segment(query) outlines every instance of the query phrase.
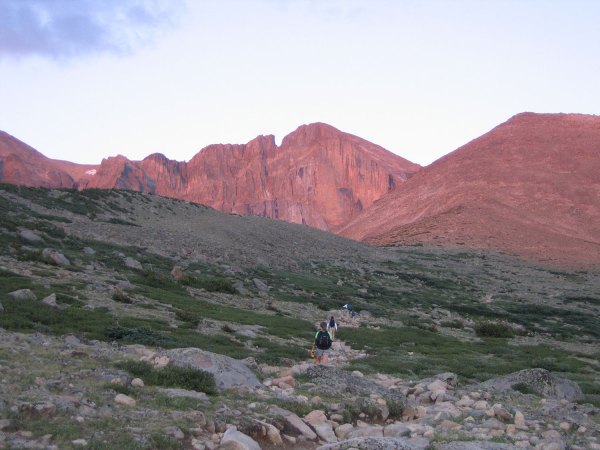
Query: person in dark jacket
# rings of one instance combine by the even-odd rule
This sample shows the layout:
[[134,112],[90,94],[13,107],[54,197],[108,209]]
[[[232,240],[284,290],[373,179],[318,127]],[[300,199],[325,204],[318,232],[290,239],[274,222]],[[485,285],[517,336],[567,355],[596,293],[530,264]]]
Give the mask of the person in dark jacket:
[[331,334],[327,330],[327,322],[324,321],[320,323],[320,328],[317,332],[315,336],[313,347],[316,352],[316,359],[315,364],[320,365],[327,366],[328,362],[330,349],[333,341]]

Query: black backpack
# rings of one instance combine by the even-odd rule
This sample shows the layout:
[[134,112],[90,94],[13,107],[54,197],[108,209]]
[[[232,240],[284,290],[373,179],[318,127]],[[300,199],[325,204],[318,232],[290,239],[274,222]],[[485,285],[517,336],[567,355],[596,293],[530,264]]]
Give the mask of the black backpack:
[[330,336],[328,332],[324,331],[319,331],[317,336],[316,339],[316,344],[317,348],[323,350],[328,349],[332,346],[332,341]]

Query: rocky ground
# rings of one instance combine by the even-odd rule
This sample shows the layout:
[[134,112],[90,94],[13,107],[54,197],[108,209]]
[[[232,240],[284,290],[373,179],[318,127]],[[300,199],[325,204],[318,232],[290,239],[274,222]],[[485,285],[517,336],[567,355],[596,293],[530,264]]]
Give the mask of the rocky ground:
[[[0,331],[0,448],[179,449],[333,448],[338,449],[600,449],[600,410],[590,402],[598,390],[598,327],[585,321],[599,312],[600,275],[592,271],[564,272],[517,263],[505,255],[454,253],[435,248],[375,249],[306,227],[255,218],[224,215],[198,205],[124,192],[103,193],[98,206],[72,193],[31,191],[21,197],[13,192],[0,192],[0,201],[11,198],[0,220]],[[142,361],[154,370],[186,367],[215,374],[216,390],[162,385],[132,371]],[[317,367],[308,359],[309,328],[334,313],[346,342],[335,340],[328,368]],[[469,343],[487,343],[475,331],[481,316],[497,320],[510,333],[477,350]],[[501,351],[507,347],[527,370],[500,378]],[[217,276],[230,291],[177,283],[176,278],[198,280]],[[459,373],[461,364],[477,365],[467,378],[448,372],[425,379],[414,374],[443,372],[452,362]],[[359,319],[330,308],[350,301],[363,307]],[[404,378],[383,373],[384,361],[375,361],[378,351],[394,360],[389,373],[412,373]],[[452,354],[438,356],[425,347],[453,340]],[[556,367],[560,374],[533,368],[527,357]],[[576,383],[561,379],[567,374],[588,388],[584,396]],[[240,360],[207,351],[242,355]],[[92,316],[101,322],[78,326]],[[115,328],[114,338],[106,334],[106,328]]]
[[[0,422],[0,448],[58,449],[67,448],[132,448],[136,445],[158,448],[223,449],[317,448],[326,449],[508,449],[512,448],[553,449],[600,449],[600,409],[575,402],[581,394],[576,384],[558,378],[543,370],[531,370],[467,387],[452,372],[413,382],[381,374],[368,376],[342,369],[349,359],[365,356],[340,342],[334,342],[330,367],[315,366],[311,360],[289,367],[257,365],[251,360],[242,362],[195,349],[162,351],[138,345],[118,346],[96,341],[84,342],[72,335],[59,338],[38,334],[23,334],[0,331],[0,409],[5,412]],[[155,366],[178,365],[201,368],[213,372],[220,385],[220,393],[213,395],[187,390],[146,386],[143,380],[115,367],[115,361],[146,360]]]

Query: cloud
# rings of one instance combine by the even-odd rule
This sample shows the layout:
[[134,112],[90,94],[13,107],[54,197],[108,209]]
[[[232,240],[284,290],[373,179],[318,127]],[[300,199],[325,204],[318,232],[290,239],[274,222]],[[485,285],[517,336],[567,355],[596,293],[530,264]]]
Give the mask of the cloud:
[[185,0],[0,0],[0,58],[8,56],[20,57],[37,55],[59,59],[67,59],[88,54],[106,52],[121,54],[127,54],[150,42],[174,24],[185,8]]

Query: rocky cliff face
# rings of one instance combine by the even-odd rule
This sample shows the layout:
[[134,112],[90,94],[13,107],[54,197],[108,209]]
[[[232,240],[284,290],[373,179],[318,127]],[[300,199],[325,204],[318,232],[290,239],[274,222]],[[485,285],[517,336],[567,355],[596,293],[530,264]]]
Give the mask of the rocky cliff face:
[[[281,146],[277,146],[273,136],[260,136],[244,145],[212,145],[205,148],[187,163],[170,160],[159,154],[151,155],[141,161],[131,161],[122,156],[105,158],[99,166],[79,166],[50,160],[24,144],[11,146],[2,156],[5,182],[50,187],[111,188],[134,190],[201,203],[228,213],[269,217],[328,230],[341,226],[387,192],[402,183],[419,170],[419,166],[391,153],[379,146],[321,123],[302,126],[284,138]],[[17,165],[11,161],[30,154],[30,161]]]
[[413,244],[423,242],[499,250],[551,262],[600,262],[600,155],[598,147],[600,140],[600,117],[580,115],[522,113],[432,164],[377,202],[368,210],[337,231],[345,236],[379,245]]

